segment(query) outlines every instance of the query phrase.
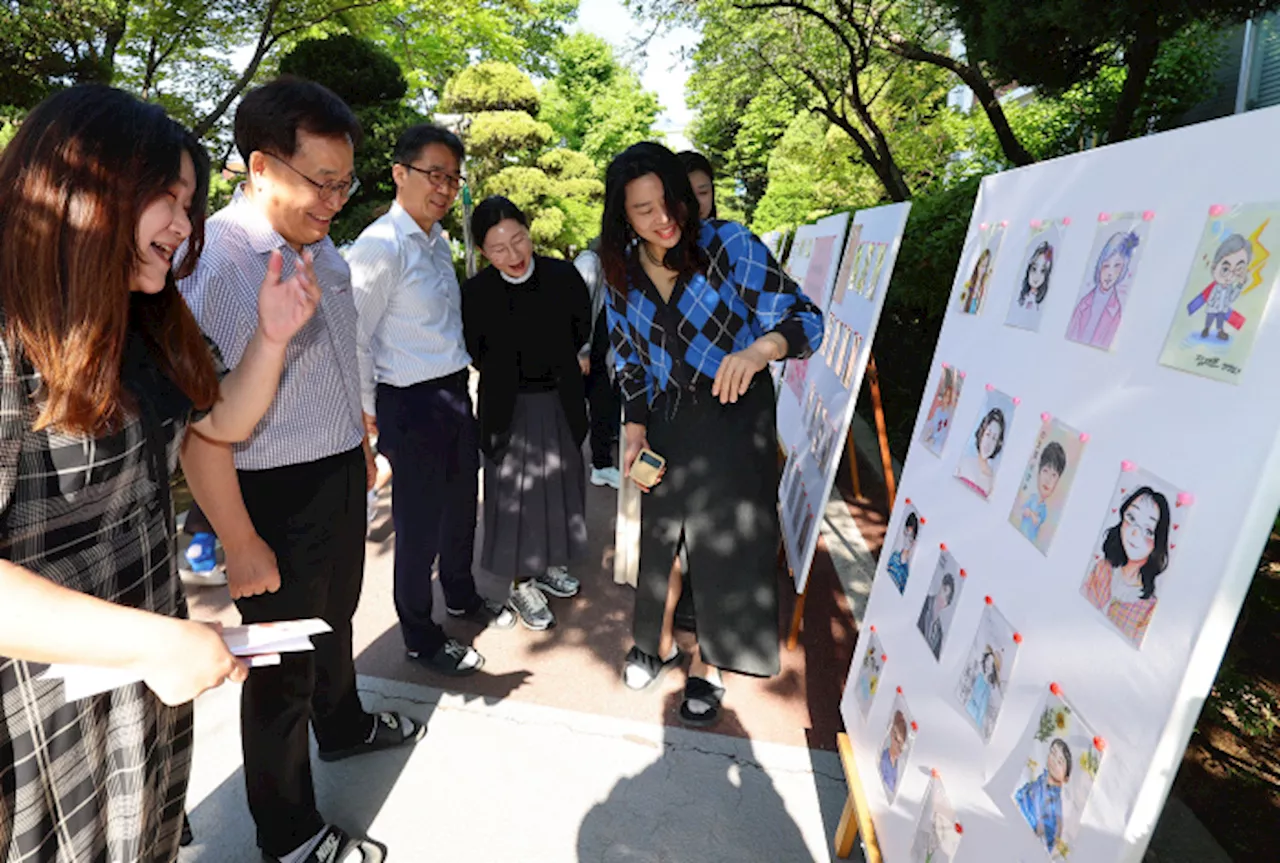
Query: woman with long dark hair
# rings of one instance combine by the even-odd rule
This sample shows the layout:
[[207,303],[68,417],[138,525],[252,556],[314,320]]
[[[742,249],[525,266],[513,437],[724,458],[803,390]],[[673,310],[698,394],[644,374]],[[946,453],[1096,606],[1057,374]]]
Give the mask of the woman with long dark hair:
[[472,235],[491,265],[464,284],[462,291],[463,326],[468,350],[480,374],[478,412],[484,479],[482,567],[511,582],[510,603],[527,629],[544,630],[555,624],[545,596],[572,597],[581,587],[567,566],[586,552],[585,471],[581,450],[588,428],[583,377],[577,350],[591,338],[591,310],[586,284],[572,263],[535,254],[525,214],[505,197],[492,196],[479,203],[472,216]]
[[[194,267],[201,249],[210,163],[200,143],[161,109],[108,87],[85,85],[52,96],[32,111],[0,158],[0,578],[0,794],[0,857],[36,861],[176,861],[193,737],[190,701],[202,691],[247,674],[213,627],[189,621],[175,568],[170,476],[187,429],[224,443],[249,436],[274,397],[288,340],[311,316],[320,297],[309,267],[283,281],[277,256],[260,291],[257,331],[240,366],[220,381],[219,364],[178,292],[171,264],[181,245],[179,276]],[[142,682],[69,702],[61,682],[36,679],[43,663],[83,664],[123,670]]]
[[714,184],[715,176],[713,168],[709,160],[698,151],[686,150],[677,155],[685,169],[699,205],[699,217],[704,220],[718,218]]
[[608,312],[624,403],[626,447],[623,467],[628,476],[640,451],[651,449],[666,460],[666,472],[648,494],[642,513],[640,560],[633,631],[636,644],[625,660],[624,681],[631,689],[644,689],[681,660],[672,638],[672,617],[683,582],[676,549],[684,542],[691,571],[699,651],[693,658],[680,715],[691,726],[715,723],[724,691],[720,669],[768,677],[778,672],[777,574],[775,564],[778,541],[775,397],[771,377],[764,371],[770,361],[810,355],[822,342],[822,316],[751,232],[737,223],[702,219],[684,165],[660,144],[633,145],[612,161],[607,173],[601,256],[611,293]]

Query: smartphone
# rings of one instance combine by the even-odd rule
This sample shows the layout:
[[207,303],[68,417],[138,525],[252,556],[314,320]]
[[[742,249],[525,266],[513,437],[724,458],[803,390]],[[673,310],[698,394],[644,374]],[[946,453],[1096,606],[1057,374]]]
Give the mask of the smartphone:
[[633,481],[646,488],[652,488],[657,482],[665,466],[665,459],[647,448],[641,450],[631,467],[630,476]]

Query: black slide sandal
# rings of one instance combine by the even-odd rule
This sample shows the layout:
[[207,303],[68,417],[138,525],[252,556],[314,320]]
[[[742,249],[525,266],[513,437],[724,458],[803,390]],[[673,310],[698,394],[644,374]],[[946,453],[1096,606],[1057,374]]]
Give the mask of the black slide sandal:
[[[720,717],[720,705],[726,690],[722,687],[713,685],[704,678],[690,677],[686,684],[683,701],[680,706],[679,715],[682,722],[689,726],[702,728],[716,724]],[[690,709],[689,702],[696,700],[708,705],[712,709],[698,714]]]
[[[384,863],[387,857],[387,849],[382,844],[368,838],[354,839],[338,827],[327,824],[325,831],[316,847],[300,863],[345,863],[347,857],[354,851],[358,851],[360,855],[360,863]],[[278,859],[263,853],[263,860],[267,863],[278,863]]]

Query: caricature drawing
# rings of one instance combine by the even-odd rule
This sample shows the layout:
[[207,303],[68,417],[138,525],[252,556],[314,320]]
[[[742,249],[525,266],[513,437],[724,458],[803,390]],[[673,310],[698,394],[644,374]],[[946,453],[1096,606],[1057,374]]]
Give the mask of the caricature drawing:
[[1202,306],[1205,310],[1205,320],[1201,338],[1209,338],[1211,330],[1216,324],[1216,337],[1223,342],[1230,339],[1224,328],[1228,323],[1237,331],[1243,328],[1244,318],[1232,308],[1243,291],[1250,274],[1250,265],[1253,259],[1252,244],[1240,234],[1234,233],[1223,240],[1215,252],[1211,268],[1214,280],[1208,287],[1187,306],[1187,315],[1194,315]]
[[1120,293],[1130,272],[1135,252],[1141,240],[1135,231],[1121,231],[1113,234],[1105,244],[1094,266],[1090,288],[1079,300],[1073,313],[1067,333],[1067,339],[1108,350],[1121,323],[1123,304]]
[[1042,241],[1035,249],[1025,271],[1019,293],[1016,300],[1019,306],[1028,311],[1038,311],[1048,292],[1053,265],[1054,249],[1048,241]]
[[985,297],[986,288],[990,277],[990,271],[992,260],[992,252],[990,248],[985,248],[979,256],[969,279],[966,283],[962,295],[961,312],[967,314],[978,314],[981,310]]
[[919,530],[919,518],[917,513],[913,510],[908,513],[900,532],[898,546],[890,555],[887,565],[887,570],[890,578],[900,594],[904,593],[909,574],[911,556],[915,546]]
[[959,398],[962,382],[953,368],[944,368],[924,426],[922,441],[931,452],[939,454],[946,442],[955,408]]
[[1022,815],[1051,853],[1056,849],[1063,822],[1063,789],[1070,780],[1072,771],[1072,755],[1068,744],[1060,738],[1055,738],[1050,745],[1044,770],[1036,779],[1027,783],[1016,791],[1015,800]]
[[903,711],[896,704],[886,741],[880,753],[879,766],[879,773],[887,795],[891,799],[895,796],[908,740],[908,723]]
[[1099,559],[1085,580],[1081,593],[1135,646],[1140,645],[1157,604],[1156,581],[1169,564],[1171,512],[1167,497],[1147,484],[1131,492],[1119,507],[1116,523],[1105,531]]
[[[935,579],[933,590],[926,598],[917,621],[917,628],[924,637],[935,659],[939,659],[949,620],[943,621],[943,612],[954,604],[957,591],[956,577],[951,572],[945,572],[939,582]],[[939,564],[940,568],[946,564],[940,560]]]
[[956,474],[959,479],[984,498],[989,496],[993,488],[995,477],[995,460],[1003,449],[1008,420],[1001,408],[992,408],[985,414],[974,434],[975,452],[966,454],[961,460]]
[[1048,502],[1056,490],[1067,465],[1067,455],[1061,444],[1051,440],[1043,449],[1040,454],[1035,491],[1028,493],[1020,513],[1021,517],[1020,530],[1033,543],[1038,540],[1040,530],[1048,518]]

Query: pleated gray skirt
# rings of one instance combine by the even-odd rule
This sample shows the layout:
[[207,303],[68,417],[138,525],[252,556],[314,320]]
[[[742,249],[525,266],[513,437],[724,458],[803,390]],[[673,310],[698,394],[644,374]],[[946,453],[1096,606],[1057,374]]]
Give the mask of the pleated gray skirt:
[[498,462],[484,456],[483,539],[480,566],[500,577],[515,580],[536,576],[551,566],[567,565],[585,554],[587,537],[585,514],[585,470],[583,454],[574,441],[563,411],[559,392],[518,394],[515,405],[509,445],[500,453]]

